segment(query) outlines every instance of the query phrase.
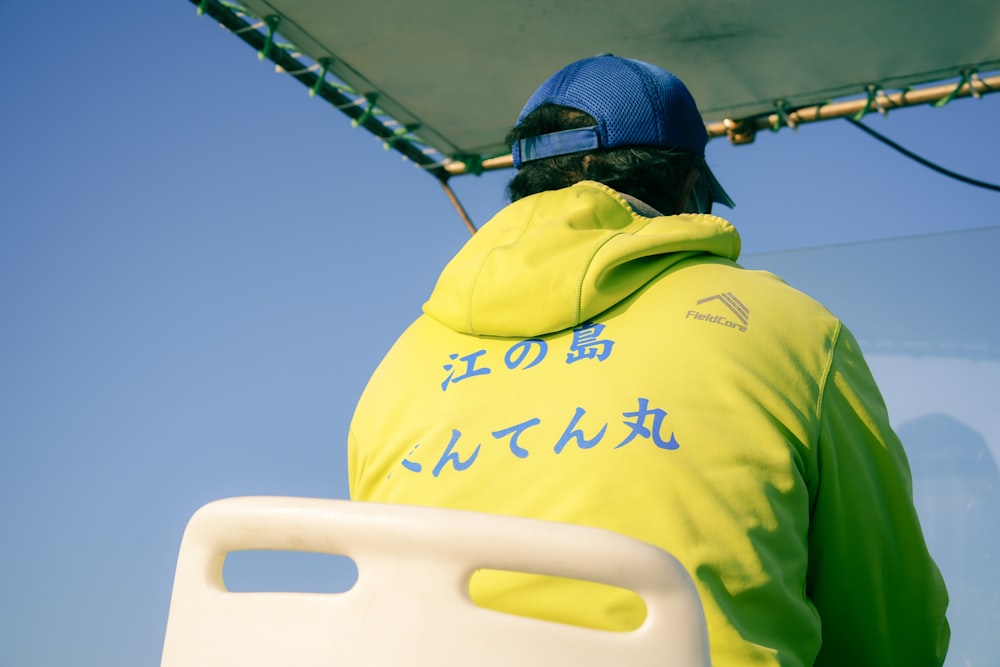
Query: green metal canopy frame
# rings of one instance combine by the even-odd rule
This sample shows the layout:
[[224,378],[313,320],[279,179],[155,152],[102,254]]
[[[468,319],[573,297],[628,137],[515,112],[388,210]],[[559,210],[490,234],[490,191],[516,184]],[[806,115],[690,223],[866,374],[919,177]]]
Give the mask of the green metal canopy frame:
[[267,59],[381,141],[439,180],[472,232],[474,228],[446,182],[453,176],[511,167],[511,157],[503,139],[523,103],[538,84],[559,67],[581,57],[605,51],[657,63],[675,72],[689,85],[705,117],[710,137],[726,137],[738,145],[752,142],[757,132],[842,117],[858,120],[866,114],[925,104],[941,106],[957,98],[1000,92],[1000,4],[992,0],[880,0],[842,0],[837,3],[789,3],[778,0],[625,0],[613,4],[602,0],[511,0],[502,3],[437,0],[417,3],[377,0],[351,4],[321,0],[189,0],[201,14],[209,15]]

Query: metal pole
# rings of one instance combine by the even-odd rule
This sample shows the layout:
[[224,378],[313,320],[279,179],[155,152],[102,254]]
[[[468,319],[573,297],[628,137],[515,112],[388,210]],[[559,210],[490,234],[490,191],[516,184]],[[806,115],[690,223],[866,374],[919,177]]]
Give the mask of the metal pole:
[[956,84],[946,84],[888,94],[880,90],[874,95],[866,98],[809,106],[782,114],[774,113],[741,120],[726,119],[706,126],[710,137],[727,136],[734,145],[752,142],[756,131],[784,126],[795,127],[800,124],[858,115],[865,111],[886,111],[935,102],[950,97],[954,99],[1000,92],[1000,74],[992,77],[968,81],[956,89]]
[[[734,144],[743,144],[752,142],[757,131],[785,126],[793,127],[806,123],[858,115],[864,110],[872,111],[877,110],[885,111],[936,102],[948,98],[979,97],[986,94],[1000,92],[1000,74],[982,78],[976,77],[961,85],[951,83],[888,94],[880,90],[870,97],[814,105],[789,111],[783,114],[775,113],[738,120],[730,119],[708,124],[706,128],[710,138],[726,136]],[[513,164],[510,154],[481,161],[483,171],[512,168]],[[444,170],[451,175],[464,174],[466,170],[465,163],[454,161],[444,165]]]

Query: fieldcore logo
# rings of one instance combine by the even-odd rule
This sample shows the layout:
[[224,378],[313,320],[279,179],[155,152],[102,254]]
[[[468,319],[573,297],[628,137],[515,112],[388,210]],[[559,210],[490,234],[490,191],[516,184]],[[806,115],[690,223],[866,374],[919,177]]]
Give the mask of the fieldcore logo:
[[[749,324],[749,310],[732,292],[725,292],[700,299],[695,304],[700,306],[717,301],[728,310],[735,320],[723,314],[702,312],[698,310],[689,310],[685,317],[691,319],[702,321],[733,329],[740,332],[745,332]],[[716,308],[706,308],[706,310],[720,310]]]

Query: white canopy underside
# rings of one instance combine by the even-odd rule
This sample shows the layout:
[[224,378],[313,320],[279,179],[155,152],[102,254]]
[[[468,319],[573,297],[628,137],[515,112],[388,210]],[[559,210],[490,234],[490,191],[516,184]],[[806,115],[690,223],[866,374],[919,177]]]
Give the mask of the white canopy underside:
[[378,93],[378,107],[402,124],[419,124],[419,139],[447,156],[501,154],[508,150],[502,140],[529,94],[554,71],[577,58],[607,52],[652,62],[673,71],[689,85],[707,122],[745,118],[773,111],[779,102],[789,109],[863,93],[870,86],[894,89],[955,78],[964,70],[987,72],[1000,68],[1000,3],[995,0],[840,0],[836,2],[789,3],[776,0],[624,0],[507,0],[503,2],[369,0],[351,3],[322,0],[243,0],[242,4],[256,17],[280,16],[279,31],[311,60],[330,59],[329,72],[361,94]]

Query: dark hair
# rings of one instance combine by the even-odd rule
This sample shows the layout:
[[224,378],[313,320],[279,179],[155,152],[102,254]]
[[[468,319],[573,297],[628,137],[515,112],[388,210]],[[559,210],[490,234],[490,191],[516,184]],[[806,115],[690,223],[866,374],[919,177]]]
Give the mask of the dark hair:
[[[699,168],[702,163],[701,157],[685,151],[646,147],[624,147],[583,152],[544,158],[523,164],[507,185],[507,194],[511,202],[539,192],[564,188],[583,180],[597,181],[641,200],[665,214],[673,214],[679,210],[677,197],[690,170]],[[577,109],[551,104],[543,104],[527,116],[509,132],[506,139],[509,146],[522,139],[559,131],[593,126],[597,123],[590,115]]]

